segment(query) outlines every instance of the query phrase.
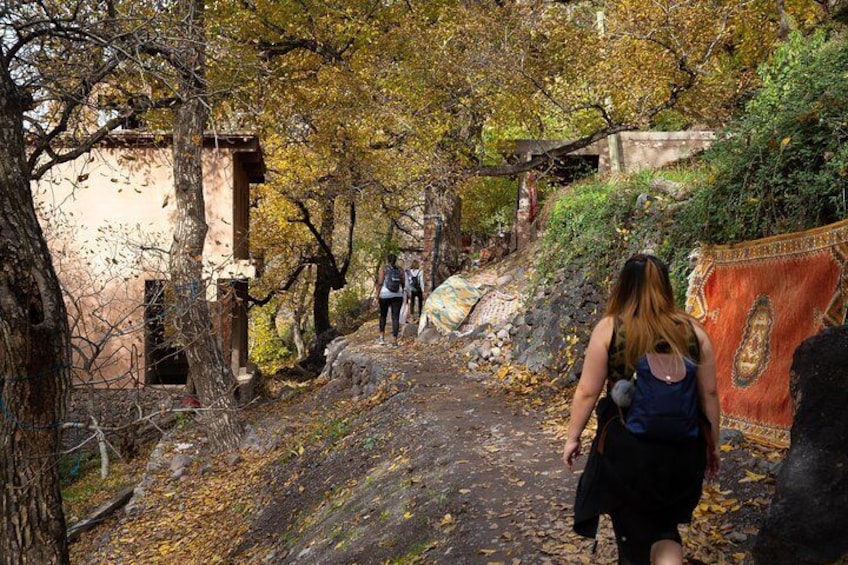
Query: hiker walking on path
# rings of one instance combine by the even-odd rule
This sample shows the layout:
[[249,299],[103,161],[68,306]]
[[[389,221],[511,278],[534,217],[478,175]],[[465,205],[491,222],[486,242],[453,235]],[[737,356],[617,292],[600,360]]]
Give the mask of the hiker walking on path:
[[375,294],[379,302],[380,311],[379,336],[378,343],[385,344],[385,330],[388,312],[391,308],[393,345],[398,345],[399,323],[400,313],[404,298],[404,283],[401,269],[397,265],[397,256],[391,253],[387,257],[387,262],[375,287]]
[[[619,550],[619,565],[683,564],[683,548],[677,524],[690,522],[701,495],[704,476],[715,477],[719,469],[718,433],[719,413],[713,349],[708,335],[687,314],[676,307],[667,268],[657,257],[642,254],[631,257],[624,265],[607,306],[606,315],[594,328],[586,351],[583,370],[572,401],[570,421],[563,458],[570,469],[581,452],[580,438],[604,386],[607,394],[597,404],[598,428],[576,493],[574,531],[591,539],[597,536],[599,514],[610,514]],[[669,408],[679,414],[668,415]]]
[[423,275],[418,260],[412,260],[411,268],[406,270],[407,290],[409,305],[409,317],[410,321],[415,321],[415,302],[418,301],[418,312],[419,318],[423,311],[423,292],[424,284]]

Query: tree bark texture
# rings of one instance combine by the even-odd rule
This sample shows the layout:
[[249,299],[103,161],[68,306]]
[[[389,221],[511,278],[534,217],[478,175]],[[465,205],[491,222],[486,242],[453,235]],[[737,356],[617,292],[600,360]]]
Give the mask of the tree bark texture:
[[[429,290],[437,287],[449,277],[460,269],[459,254],[461,247],[461,200],[450,187],[439,185],[428,185],[425,189],[425,223],[432,223],[432,251],[429,256],[423,257],[422,266],[425,276],[425,281]],[[425,249],[429,249],[430,245],[425,242]],[[430,230],[425,230],[425,235],[430,235]]]
[[49,565],[69,563],[57,466],[60,430],[70,378],[70,348],[68,322],[60,287],[33,205],[23,132],[24,97],[7,73],[0,74],[0,404],[0,538],[0,563]]
[[186,352],[190,375],[204,409],[202,417],[212,448],[217,451],[228,451],[238,447],[243,429],[236,413],[235,382],[229,363],[225,360],[214,331],[203,278],[203,249],[208,228],[205,217],[202,170],[202,152],[203,136],[209,113],[206,101],[204,30],[204,0],[184,0],[180,3],[183,10],[184,41],[179,50],[183,65],[179,70],[181,102],[176,111],[173,140],[175,195],[177,214],[170,268],[176,304],[175,326]]
[[[320,251],[315,270],[316,274],[313,289],[313,317],[315,336],[319,336],[331,328],[329,305],[330,294],[337,276],[336,268],[333,263],[333,258],[326,252]],[[334,241],[335,221],[335,198],[327,198],[323,204],[322,209],[320,229],[320,236],[331,251]]]

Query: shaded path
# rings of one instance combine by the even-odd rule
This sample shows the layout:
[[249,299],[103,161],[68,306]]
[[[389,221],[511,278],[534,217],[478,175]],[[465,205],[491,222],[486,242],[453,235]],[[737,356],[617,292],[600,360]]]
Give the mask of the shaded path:
[[[381,347],[371,344],[366,330],[351,338],[350,353],[367,353],[378,365],[398,375],[387,398],[348,421],[347,436],[272,472],[278,482],[288,476],[284,489],[273,490],[238,556],[261,562],[314,563],[372,563],[395,562],[456,563],[575,563],[588,562],[588,542],[578,542],[570,532],[569,514],[577,477],[566,470],[559,457],[561,446],[540,426],[540,416],[485,384],[488,377],[458,369],[440,346]],[[323,403],[347,391],[343,384],[333,381],[320,391]],[[272,537],[285,542],[266,543]],[[592,562],[605,562],[597,554]]]
[[[602,519],[598,553],[570,532],[570,506],[578,476],[567,471],[559,460],[561,445],[548,430],[563,430],[567,398],[549,395],[553,413],[537,403],[543,385],[529,387],[534,394],[520,398],[504,391],[498,378],[484,373],[470,374],[445,345],[413,345],[397,349],[373,345],[374,324],[351,336],[332,380],[307,385],[292,396],[262,403],[245,414],[252,427],[241,452],[213,458],[203,448],[206,440],[198,426],[178,427],[160,442],[150,460],[134,511],[115,516],[72,546],[75,564],[178,563],[439,564],[615,564],[615,547],[608,523]],[[682,531],[687,552],[709,563],[743,563],[747,556],[773,489],[770,474],[782,454],[738,439],[725,453],[721,484],[705,494],[692,526]],[[170,463],[191,454],[190,467],[176,478]]]

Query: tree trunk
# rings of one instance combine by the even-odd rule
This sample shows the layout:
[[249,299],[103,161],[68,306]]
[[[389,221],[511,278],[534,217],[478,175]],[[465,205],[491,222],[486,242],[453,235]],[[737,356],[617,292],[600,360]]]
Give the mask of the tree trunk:
[[427,291],[437,287],[460,268],[459,253],[461,246],[461,200],[450,187],[437,185],[433,186],[428,185],[425,189],[425,254],[422,263]]
[[315,335],[319,336],[331,328],[329,312],[329,300],[332,287],[333,268],[329,263],[329,258],[323,256],[317,266],[313,292],[313,318]]
[[184,64],[180,70],[180,90],[181,102],[176,112],[173,137],[174,175],[177,215],[174,241],[172,245],[170,270],[175,292],[176,308],[175,325],[184,345],[192,380],[204,409],[202,417],[213,450],[224,451],[237,448],[243,430],[236,413],[237,405],[234,395],[235,380],[215,335],[203,281],[202,257],[207,229],[202,174],[202,152],[203,136],[208,117],[206,100],[203,0],[182,0],[186,42],[179,48]]
[[778,39],[782,41],[786,39],[791,31],[791,26],[789,17],[786,11],[784,0],[776,0],[777,9],[779,16]]
[[24,97],[6,73],[0,75],[0,380],[1,411],[0,428],[0,564],[63,564],[69,562],[56,459],[59,449],[60,428],[70,377],[70,349],[68,323],[60,288],[43,235],[35,214],[26,163],[23,130]]
[[[316,338],[331,328],[329,312],[329,300],[331,291],[338,275],[332,262],[334,258],[325,252],[321,252],[316,267],[316,273],[313,291],[313,314],[314,330]],[[321,211],[320,235],[331,251],[333,247],[335,224],[335,199],[329,197],[324,201]]]
[[292,337],[296,350],[296,362],[299,362],[307,356],[306,343],[304,337],[305,330],[303,322],[304,322],[305,314],[298,305],[294,310],[292,325]]

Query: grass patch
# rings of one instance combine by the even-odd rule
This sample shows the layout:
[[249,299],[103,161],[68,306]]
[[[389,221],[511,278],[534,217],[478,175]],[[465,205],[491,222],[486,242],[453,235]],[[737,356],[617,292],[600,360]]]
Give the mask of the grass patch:
[[65,515],[69,525],[84,519],[99,506],[106,502],[120,490],[137,482],[144,462],[139,458],[129,464],[119,460],[110,462],[109,473],[105,479],[100,477],[100,459],[93,454],[89,457],[84,457],[78,474],[73,477],[69,471],[63,476],[63,468],[71,469],[76,464],[72,461],[60,461],[60,475],[62,479],[61,491]]
[[432,541],[425,541],[414,544],[407,553],[402,556],[386,561],[384,565],[412,565],[423,562],[425,552],[426,553],[436,546],[436,542]]

